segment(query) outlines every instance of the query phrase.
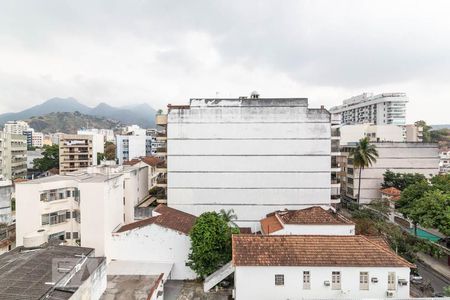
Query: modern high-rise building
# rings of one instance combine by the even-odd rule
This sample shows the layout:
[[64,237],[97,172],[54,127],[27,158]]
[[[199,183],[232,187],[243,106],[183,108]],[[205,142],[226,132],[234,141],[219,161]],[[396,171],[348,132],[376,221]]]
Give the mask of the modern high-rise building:
[[61,175],[67,172],[71,172],[97,164],[97,159],[94,155],[93,148],[93,140],[92,135],[83,135],[65,134],[60,136],[59,143],[59,170]]
[[21,134],[13,134],[0,131],[0,180],[11,180],[17,178],[25,178],[27,174],[27,144],[26,137]]
[[377,125],[384,125],[388,124],[403,125],[406,123],[406,105],[408,99],[405,93],[385,93],[377,95],[373,95],[372,93],[365,93],[343,101],[343,104],[330,109],[331,113],[338,116],[341,120],[341,124],[350,125],[354,124],[369,123]]
[[167,119],[162,115],[157,116],[157,124],[167,128],[167,147],[161,150],[167,154],[167,192],[169,206],[195,215],[208,211],[216,211],[233,209],[237,216],[239,223],[254,224],[271,212],[281,209],[298,209],[316,205],[329,206],[331,202],[331,152],[330,113],[324,109],[310,109],[306,98],[260,98],[254,93],[251,98],[225,99],[191,99],[189,105],[175,106],[169,105]]

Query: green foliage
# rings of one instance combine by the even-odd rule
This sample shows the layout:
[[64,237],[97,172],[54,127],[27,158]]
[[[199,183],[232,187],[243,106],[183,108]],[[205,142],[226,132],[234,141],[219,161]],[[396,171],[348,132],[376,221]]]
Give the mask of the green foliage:
[[444,129],[434,130],[430,131],[430,136],[431,142],[436,143],[449,143],[450,141],[450,129],[446,128],[442,128]]
[[149,195],[154,196],[159,199],[166,199],[166,192],[164,188],[163,187],[155,186],[149,190]]
[[225,219],[221,214],[214,212],[206,212],[198,217],[190,233],[191,245],[191,250],[189,254],[189,265],[200,277],[204,278],[212,273],[231,260],[231,237],[232,233],[236,233],[237,228],[231,228]]
[[368,137],[359,140],[355,148],[352,148],[349,155],[353,160],[353,165],[355,168],[359,168],[359,176],[358,193],[358,197],[357,202],[360,203],[361,176],[362,169],[370,166],[375,163],[378,156],[378,152],[376,149],[375,145],[371,144]]
[[401,193],[401,197],[397,204],[400,212],[406,217],[412,220],[414,225],[420,224],[422,226],[428,228],[434,228],[446,235],[450,235],[450,178],[449,174],[444,175],[437,175],[430,179],[430,184],[424,180],[410,185]]
[[11,210],[14,211],[16,210],[16,200],[13,196],[13,198],[11,198]]
[[105,158],[105,153],[97,153],[97,164],[100,165],[101,161],[103,161]]
[[224,219],[227,223],[233,226],[237,227],[237,225],[233,221],[237,219],[237,215],[235,214],[233,209],[227,210],[221,209],[220,212],[220,214]]
[[422,181],[426,182],[426,178],[423,174],[415,173],[395,173],[389,170],[388,170],[383,174],[384,180],[385,181],[381,184],[383,188],[394,187],[402,191],[407,187],[412,184]]
[[105,156],[106,160],[115,160],[116,158],[116,146],[114,143],[110,142],[106,141],[108,142],[105,142]]
[[430,131],[432,127],[426,124],[427,123],[423,120],[419,120],[414,123],[415,126],[422,127],[423,129],[423,142],[427,142],[425,143],[431,142],[431,138]]
[[43,157],[41,158],[37,158],[33,160],[34,169],[44,172],[53,168],[59,168],[59,145],[54,145],[50,146],[46,145],[42,148],[44,149],[42,153]]
[[445,286],[443,290],[444,296],[450,296],[450,285],[446,287]]

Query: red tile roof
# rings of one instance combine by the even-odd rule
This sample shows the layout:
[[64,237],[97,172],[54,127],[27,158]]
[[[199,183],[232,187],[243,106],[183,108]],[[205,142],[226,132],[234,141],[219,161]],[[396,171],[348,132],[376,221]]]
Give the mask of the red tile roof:
[[386,195],[393,196],[400,196],[401,192],[400,190],[394,187],[388,187],[390,188],[385,188],[380,190],[381,193]]
[[376,267],[413,267],[415,266],[393,252],[371,241],[362,235],[350,236],[316,236],[294,235],[276,236],[278,235],[243,235],[239,234],[232,237],[232,261],[235,266],[339,266],[348,267],[353,266]]
[[280,230],[284,228],[282,224],[277,217],[278,216],[272,215],[269,216],[265,218],[260,221],[261,226],[261,230],[263,234],[269,234]]
[[153,211],[160,213],[160,215],[152,217],[124,225],[116,231],[118,233],[154,224],[167,228],[172,229],[187,235],[190,231],[196,220],[196,217],[187,213],[165,206],[167,205],[159,204]]
[[330,210],[326,210],[319,206],[315,206],[300,210],[290,210],[278,211],[268,215],[269,216],[277,215],[281,221],[285,224],[331,224],[335,225],[354,224],[354,223],[342,216],[337,214]]
[[164,161],[160,158],[159,158],[152,156],[146,156],[144,157],[136,158],[126,161],[123,162],[123,165],[132,165],[132,166],[142,161],[143,162],[150,166],[155,167],[160,163]]

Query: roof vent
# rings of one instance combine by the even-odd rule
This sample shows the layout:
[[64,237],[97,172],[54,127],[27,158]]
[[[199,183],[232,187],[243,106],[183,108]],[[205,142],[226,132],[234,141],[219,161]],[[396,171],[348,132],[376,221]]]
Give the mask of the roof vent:
[[48,236],[47,231],[43,229],[40,229],[36,231],[28,234],[23,237],[23,247],[26,248],[38,248],[42,246],[44,244],[48,242]]
[[253,91],[251,94],[251,98],[254,99],[258,99],[260,95],[257,91]]

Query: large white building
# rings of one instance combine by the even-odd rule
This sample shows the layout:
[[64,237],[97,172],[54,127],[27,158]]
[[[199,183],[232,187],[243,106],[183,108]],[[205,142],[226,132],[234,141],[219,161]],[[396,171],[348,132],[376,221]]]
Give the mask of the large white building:
[[5,123],[4,128],[4,132],[12,134],[18,134],[20,135],[25,131],[29,130],[30,128],[27,122],[18,120],[20,121],[9,121]]
[[115,140],[114,131],[111,129],[106,129],[88,128],[90,129],[85,128],[77,131],[78,135],[79,134],[85,135],[83,134],[90,135],[88,134],[97,135],[101,135],[103,138],[103,143],[108,142],[114,142]]
[[143,135],[116,135],[116,158],[119,164],[123,164],[123,162],[141,157],[148,156],[152,156],[152,142],[156,139],[151,136]]
[[446,148],[444,149],[442,149],[439,153],[440,160],[439,165],[441,174],[442,173],[449,173],[450,171],[450,150]]
[[365,93],[343,101],[342,105],[330,108],[330,112],[340,117],[341,123],[347,125],[365,123],[372,123],[378,125],[391,124],[400,125],[404,125],[406,121],[406,105],[408,99],[405,93],[385,93],[377,95],[373,95],[372,93]]
[[414,266],[393,252],[387,245],[360,235],[334,236],[290,235],[281,236],[273,235],[233,235],[232,242],[233,254],[232,263],[235,269],[234,279],[235,283],[235,299],[239,300],[254,299],[266,300],[287,299],[295,300],[306,299],[378,299],[391,298],[408,299],[410,295],[409,279],[411,270]]
[[343,145],[350,143],[356,142],[363,138],[368,137],[371,142],[422,142],[423,128],[412,125],[378,125],[367,123],[362,124],[346,125],[340,126],[340,144]]
[[[377,199],[381,199],[380,189],[383,181],[383,174],[388,170],[395,172],[406,173],[419,173],[428,177],[439,174],[439,164],[438,145],[430,143],[385,142],[374,143],[379,155],[379,156],[373,165],[362,170],[361,181],[361,190],[360,203],[365,204]],[[349,144],[343,147],[342,151],[344,163],[343,164],[343,172],[344,176],[341,182],[341,189],[346,198],[355,200],[357,199],[359,179],[359,169],[353,167],[353,160],[349,155],[350,150],[356,144]]]
[[169,106],[167,120],[167,189],[169,206],[196,215],[208,211],[233,209],[237,215],[238,221],[256,224],[267,214],[278,209],[297,209],[315,205],[329,206],[331,202],[331,152],[330,113],[324,109],[308,109],[308,100],[304,98],[255,98],[225,99],[190,99],[190,105],[176,106]]
[[108,251],[111,239],[111,233],[117,228],[127,223],[134,221],[134,206],[148,194],[147,181],[148,169],[130,166],[121,167],[98,166],[62,175],[51,176],[16,184],[16,227],[17,245],[21,245],[24,237],[43,228],[51,238],[65,240],[72,245],[78,245],[95,248],[96,253],[103,256],[108,256]]
[[25,178],[27,174],[27,143],[26,136],[19,134],[13,134],[1,131],[0,132],[0,180],[11,180],[17,178]]
[[32,135],[32,146],[38,148],[42,148],[44,144],[44,136],[42,132],[33,132]]

